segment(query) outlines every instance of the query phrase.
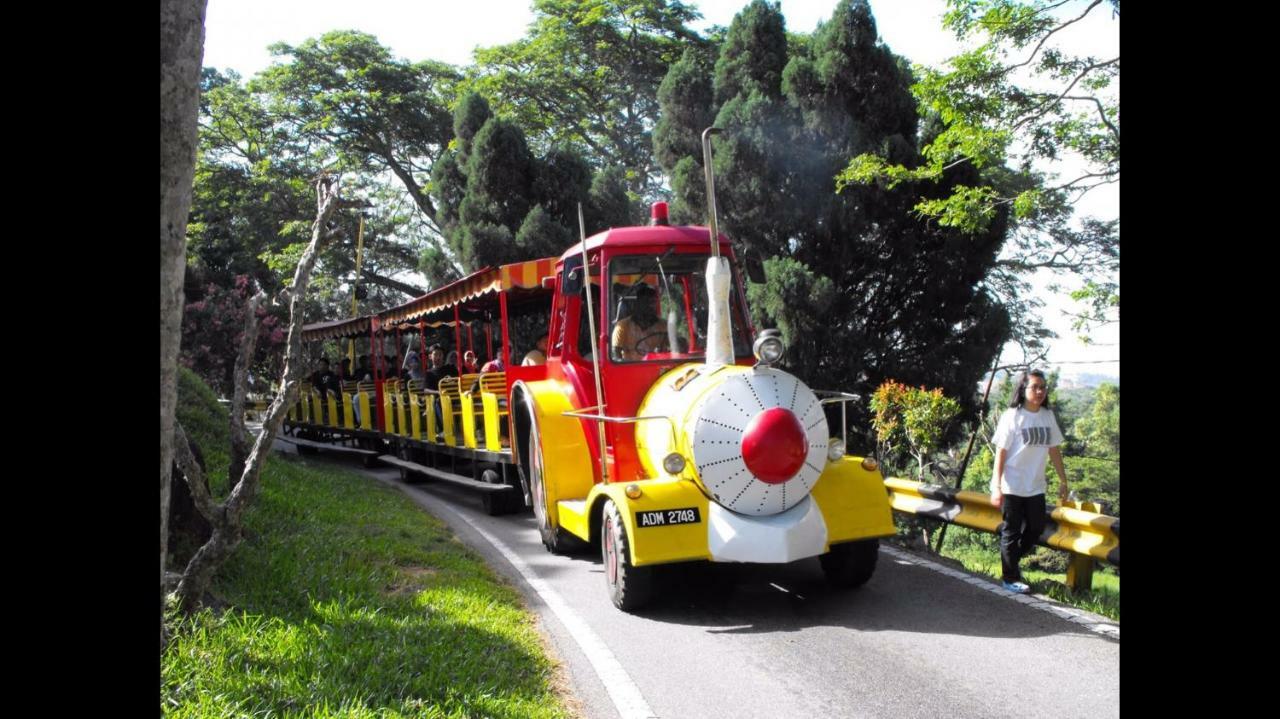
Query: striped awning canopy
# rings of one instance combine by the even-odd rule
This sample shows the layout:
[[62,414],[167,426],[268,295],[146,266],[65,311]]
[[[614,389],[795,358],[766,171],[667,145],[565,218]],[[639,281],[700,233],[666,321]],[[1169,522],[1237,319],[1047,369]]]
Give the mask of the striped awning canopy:
[[302,332],[302,340],[306,342],[319,341],[328,339],[349,338],[369,335],[371,320],[369,316],[353,318],[315,323],[304,325]]
[[377,318],[381,328],[391,329],[399,326],[423,324],[435,327],[453,322],[455,306],[463,321],[473,319],[497,312],[499,293],[508,293],[508,306],[523,304],[534,298],[548,298],[551,291],[542,288],[541,280],[552,275],[557,258],[553,257],[483,269],[445,286],[378,314]]

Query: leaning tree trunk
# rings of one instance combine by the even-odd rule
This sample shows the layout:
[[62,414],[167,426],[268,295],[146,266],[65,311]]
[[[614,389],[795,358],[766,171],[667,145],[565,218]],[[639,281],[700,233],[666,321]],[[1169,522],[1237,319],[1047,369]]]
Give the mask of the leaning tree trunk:
[[181,609],[189,614],[199,607],[215,573],[241,542],[243,515],[257,493],[262,465],[270,451],[285,414],[297,395],[301,353],[302,305],[321,242],[334,234],[326,225],[338,203],[337,185],[324,178],[317,183],[318,206],[310,243],[303,254],[289,289],[290,319],[284,366],[280,384],[282,389],[269,406],[263,425],[249,450],[244,425],[245,383],[257,333],[257,307],[262,298],[261,293],[254,295],[249,302],[242,341],[236,365],[235,389],[231,411],[231,463],[229,478],[232,489],[224,504],[214,503],[201,470],[192,455],[181,423],[175,423],[174,437],[175,457],[185,476],[197,509],[213,526],[212,536],[196,553],[188,564],[177,589]]
[[196,149],[199,79],[203,53],[206,0],[161,0],[161,147],[160,396],[160,645],[163,650],[166,638],[163,612],[164,580],[167,549],[170,469],[173,458],[174,417],[176,405],[176,371],[180,337],[185,259],[185,233],[191,201]]

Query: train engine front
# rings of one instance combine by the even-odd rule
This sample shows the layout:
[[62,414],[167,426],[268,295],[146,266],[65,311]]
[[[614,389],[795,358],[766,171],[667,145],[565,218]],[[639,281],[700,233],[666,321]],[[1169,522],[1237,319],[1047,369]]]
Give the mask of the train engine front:
[[[890,505],[878,467],[872,459],[845,455],[843,425],[837,438],[828,424],[825,405],[854,398],[839,392],[814,392],[799,378],[774,366],[785,351],[777,330],[765,330],[753,338],[729,242],[717,230],[713,180],[708,171],[709,227],[669,227],[660,202],[650,228],[616,228],[584,241],[561,258],[546,380],[517,383],[512,396],[514,433],[528,497],[545,544],[554,552],[580,541],[599,540],[611,600],[627,612],[649,601],[655,566],[690,561],[785,563],[818,556],[830,585],[854,588],[871,578],[878,554],[878,538],[894,534]],[[711,168],[709,132],[703,136],[705,167]]]

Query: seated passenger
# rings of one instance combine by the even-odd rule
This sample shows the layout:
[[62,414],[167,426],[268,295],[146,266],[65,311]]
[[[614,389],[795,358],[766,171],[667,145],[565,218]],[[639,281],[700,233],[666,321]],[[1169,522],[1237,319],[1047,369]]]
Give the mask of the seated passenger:
[[619,319],[616,323],[611,335],[611,353],[614,360],[641,360],[647,353],[665,351],[668,345],[666,324],[658,318],[655,307],[656,292],[648,284],[640,283],[635,289],[631,297],[623,296],[619,303]]
[[466,350],[463,356],[463,373],[476,373],[478,365],[477,356],[473,350]]
[[424,382],[426,378],[422,366],[418,352],[411,349],[406,353],[402,368],[402,377],[408,380],[412,380],[420,382]]
[[535,348],[529,351],[524,357],[522,362],[522,366],[534,366],[546,364],[546,350],[547,340],[545,336],[541,336],[536,341]]
[[339,392],[338,377],[330,370],[328,358],[321,357],[318,362],[318,367],[317,371],[312,373],[309,379],[313,387],[320,392],[322,397],[330,393],[335,393]]

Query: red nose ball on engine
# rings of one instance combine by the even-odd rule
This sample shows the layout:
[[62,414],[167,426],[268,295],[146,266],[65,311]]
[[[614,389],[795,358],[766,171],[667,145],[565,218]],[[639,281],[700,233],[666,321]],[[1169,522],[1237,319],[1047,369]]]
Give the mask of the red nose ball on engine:
[[782,407],[774,407],[763,411],[752,419],[744,431],[742,439],[742,456],[747,468],[760,481],[770,484],[784,483],[794,477],[805,462],[809,447],[804,428],[794,413]]

